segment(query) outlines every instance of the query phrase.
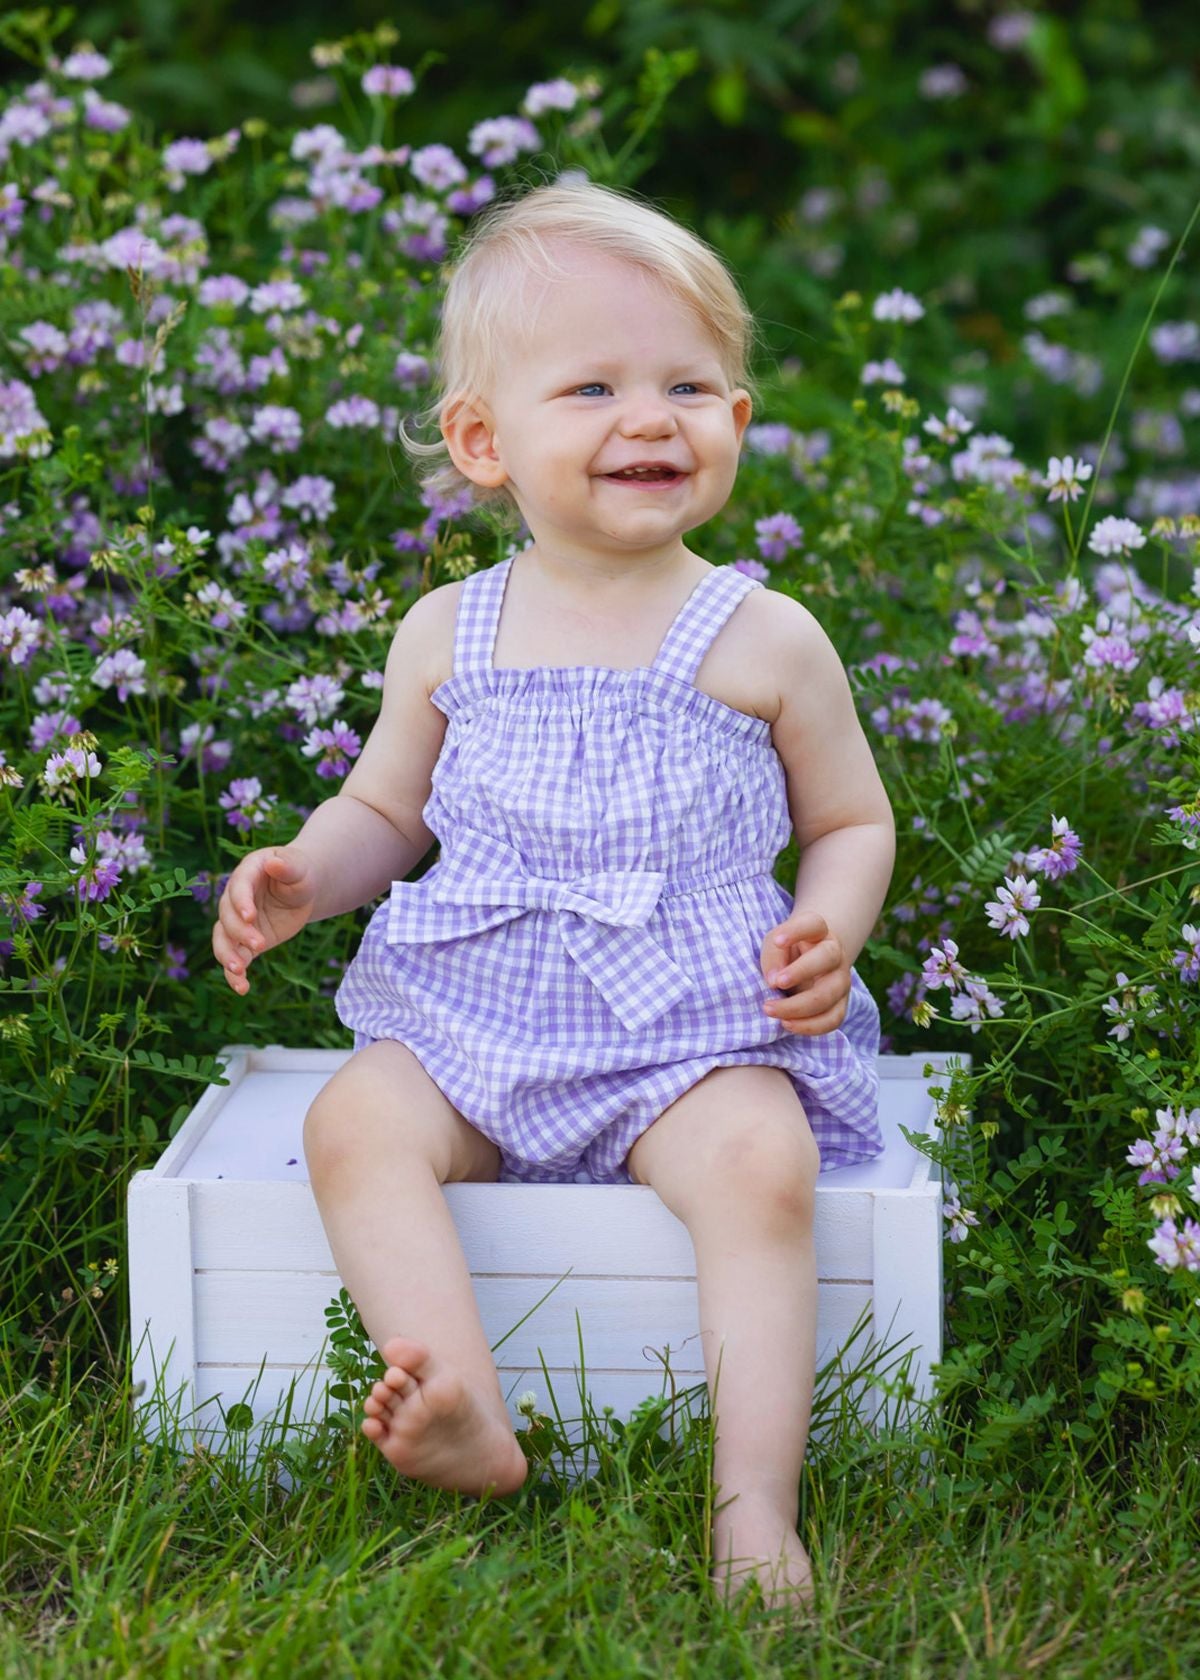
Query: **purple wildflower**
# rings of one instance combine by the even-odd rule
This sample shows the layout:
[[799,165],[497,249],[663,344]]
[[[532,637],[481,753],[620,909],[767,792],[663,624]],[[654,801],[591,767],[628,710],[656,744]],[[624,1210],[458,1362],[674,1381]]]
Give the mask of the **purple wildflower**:
[[457,189],[448,195],[445,202],[448,208],[457,214],[466,216],[472,214],[495,197],[495,184],[491,176],[485,173],[479,176],[476,181],[464,188]]
[[951,1006],[951,1018],[969,1022],[973,1034],[979,1031],[985,1015],[994,1018],[1003,1016],[1003,1005],[982,979],[968,978],[963,982],[962,990],[953,995]]
[[42,634],[42,627],[39,621],[21,607],[15,606],[0,615],[0,654],[6,654],[14,666],[22,665],[38,647]]
[[789,551],[799,545],[803,536],[803,530],[789,513],[780,513],[755,521],[755,528],[759,550],[764,559],[777,561],[783,559]]
[[213,158],[204,140],[184,138],[167,145],[163,151],[162,158],[166,182],[171,191],[179,191],[183,186],[186,175],[198,176],[207,173],[212,166]]
[[344,699],[344,690],[336,678],[322,674],[299,678],[290,685],[285,696],[286,704],[294,710],[304,724],[309,725],[324,721],[333,717]]
[[381,418],[379,406],[370,398],[360,395],[356,395],[334,403],[327,409],[324,417],[327,424],[337,429],[368,428],[378,428]]
[[70,859],[80,866],[80,873],[75,882],[75,890],[80,900],[94,902],[106,899],[122,878],[121,864],[113,857],[98,855],[89,864],[84,846],[75,846],[70,849]]
[[1138,1139],[1127,1151],[1126,1159],[1129,1165],[1143,1167],[1138,1179],[1139,1186],[1151,1183],[1166,1183],[1178,1176],[1180,1169],[1178,1163],[1186,1157],[1186,1145],[1182,1138],[1174,1134],[1165,1126],[1160,1126],[1151,1139]]
[[112,69],[111,62],[102,54],[90,47],[82,47],[69,54],[60,67],[61,74],[68,79],[84,81],[94,81],[105,78]]
[[31,881],[26,883],[19,898],[0,894],[0,905],[14,923],[19,921],[27,924],[41,917],[45,912],[45,907],[32,901],[43,892],[43,883],[39,881]]
[[1041,872],[1048,880],[1056,881],[1077,868],[1082,851],[1082,843],[1078,835],[1070,828],[1068,819],[1052,816],[1052,841],[1049,848],[1031,850],[1026,860],[1026,867],[1035,872]]
[[943,1202],[943,1216],[949,1223],[948,1237],[951,1242],[959,1243],[966,1239],[970,1227],[978,1226],[979,1222],[977,1215],[973,1211],[962,1206],[959,1197],[957,1184],[951,1183],[946,1186],[946,1192]]
[[557,78],[546,82],[536,83],[529,87],[521,103],[524,114],[531,118],[536,117],[549,110],[571,111],[577,103],[580,96],[580,88],[566,78]]
[[991,927],[1014,940],[1029,933],[1030,926],[1025,912],[1037,908],[1041,903],[1036,884],[1027,880],[1023,875],[1018,875],[1014,880],[1006,879],[997,892],[996,899],[987,903],[985,908]]
[[1111,1017],[1115,1023],[1108,1029],[1108,1036],[1114,1036],[1119,1042],[1127,1039],[1141,1012],[1145,1011],[1147,1020],[1153,1021],[1161,1014],[1160,1010],[1150,1008],[1151,1001],[1156,997],[1156,987],[1146,984],[1134,989],[1127,974],[1119,971],[1115,978],[1117,984],[1124,988],[1119,999],[1115,996],[1108,998],[1102,1006],[1103,1012]]
[[311,757],[322,755],[316,767],[318,775],[325,778],[340,777],[347,773],[351,760],[357,757],[362,749],[359,735],[341,720],[335,720],[330,729],[316,728],[311,730],[301,750],[304,756]]
[[306,300],[307,293],[297,282],[285,279],[260,284],[252,289],[249,296],[249,305],[251,312],[257,315],[264,315],[273,310],[291,310],[299,308]]
[[415,80],[411,71],[404,67],[385,65],[375,65],[366,71],[361,80],[362,90],[370,96],[395,98],[410,95],[414,91]]
[[966,982],[967,970],[958,960],[959,947],[954,940],[946,938],[942,949],[934,948],[925,960],[920,977],[922,985],[930,991],[944,986],[953,993]]
[[393,377],[402,387],[411,388],[428,383],[430,378],[430,365],[427,358],[415,353],[403,351],[396,356],[393,366]]
[[219,795],[219,803],[227,812],[227,823],[239,830],[248,831],[266,821],[277,801],[277,795],[264,795],[258,777],[232,780],[229,790]]
[[480,156],[485,167],[492,168],[513,162],[521,151],[534,151],[540,143],[540,137],[534,125],[525,118],[514,116],[498,116],[478,122],[471,130],[468,137],[468,149],[473,156]]
[[303,475],[282,491],[280,498],[282,505],[296,512],[303,524],[312,521],[321,523],[329,519],[336,510],[335,486],[332,480],[320,475]]
[[234,275],[223,274],[206,277],[200,284],[197,295],[199,303],[206,307],[224,305],[239,306],[247,300],[251,289],[245,281]]
[[115,686],[118,698],[123,704],[130,693],[146,694],[145,671],[147,661],[135,655],[129,648],[122,648],[97,663],[92,674],[92,680],[100,690]]
[[1089,537],[1088,548],[1099,555],[1125,555],[1145,545],[1146,537],[1138,525],[1133,520],[1109,515],[1097,523]]
[[1180,1266],[1191,1272],[1200,1272],[1200,1223],[1188,1217],[1180,1231],[1172,1219],[1167,1219],[1156,1229],[1154,1237],[1148,1240],[1147,1245],[1155,1256],[1156,1263],[1168,1271]]
[[303,436],[303,426],[301,417],[295,409],[283,405],[267,404],[253,412],[250,427],[250,436],[257,442],[268,444],[274,454],[287,453],[298,448]]
[[1187,943],[1187,948],[1175,951],[1172,955],[1172,965],[1179,969],[1181,979],[1189,983],[1194,983],[1200,976],[1200,927],[1184,923],[1181,934]]
[[410,171],[420,184],[434,191],[445,191],[467,180],[468,170],[449,146],[435,142],[412,152],[409,162]]
[[163,966],[167,978],[173,980],[187,980],[190,976],[190,972],[186,964],[186,951],[182,948],[166,941]]

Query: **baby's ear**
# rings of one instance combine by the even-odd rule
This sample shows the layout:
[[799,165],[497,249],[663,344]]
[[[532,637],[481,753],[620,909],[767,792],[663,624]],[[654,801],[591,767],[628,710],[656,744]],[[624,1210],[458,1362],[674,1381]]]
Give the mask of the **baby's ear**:
[[483,399],[465,397],[452,400],[443,412],[441,430],[455,467],[472,482],[484,488],[497,488],[507,480],[507,472],[500,461],[496,448],[492,417]]
[[732,392],[732,412],[737,440],[739,444],[752,417],[753,409],[752,400],[748,392],[740,388]]

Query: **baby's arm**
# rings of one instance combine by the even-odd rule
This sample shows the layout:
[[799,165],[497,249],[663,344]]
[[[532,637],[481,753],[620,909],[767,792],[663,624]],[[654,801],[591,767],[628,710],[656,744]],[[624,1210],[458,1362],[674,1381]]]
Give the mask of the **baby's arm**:
[[318,883],[312,921],[340,914],[370,902],[408,874],[435,841],[421,817],[431,789],[432,773],[444,740],[446,718],[429,700],[431,656],[443,624],[447,604],[441,589],[419,599],[410,607],[396,630],[387,659],[379,714],[359,756],[336,795],[315,809],[292,843],[310,860]]
[[244,972],[255,957],[292,936],[303,924],[356,909],[382,894],[394,880],[403,879],[427,852],[434,839],[420,816],[430,791],[433,770],[444,738],[446,719],[429,701],[431,659],[449,604],[438,589],[411,606],[394,635],[386,666],[379,716],[356,763],[336,795],[316,807],[292,842],[251,852],[238,863],[223,891],[214,932],[214,952],[234,990],[248,990]]
[[789,809],[800,853],[793,912],[764,942],[764,977],[778,989],[796,988],[796,997],[774,1000],[767,1008],[794,1031],[816,1034],[832,1030],[844,1019],[852,966],[876,922],[890,884],[895,858],[895,826],[891,806],[859,720],[847,674],[826,633],[806,607],[773,591],[774,624],[771,645],[780,706],[771,737],[785,768]]

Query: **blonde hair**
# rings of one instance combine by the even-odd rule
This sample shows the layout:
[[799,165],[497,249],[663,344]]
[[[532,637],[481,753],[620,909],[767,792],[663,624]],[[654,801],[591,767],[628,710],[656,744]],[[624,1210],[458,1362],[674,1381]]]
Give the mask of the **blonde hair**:
[[[748,367],[756,333],[753,318],[732,275],[712,247],[677,222],[627,193],[583,180],[565,180],[493,202],[479,215],[456,259],[444,296],[435,365],[435,401],[418,416],[422,424],[439,427],[451,404],[486,395],[497,367],[496,345],[511,326],[518,275],[533,271],[552,279],[564,272],[547,247],[547,240],[562,240],[628,262],[657,280],[691,311],[714,340],[730,384],[753,390]],[[475,507],[486,506],[513,525],[520,514],[508,488],[477,487],[454,467],[444,438],[423,443],[409,435],[402,420],[398,434],[405,449],[418,463],[418,477],[427,491],[446,499],[469,489]]]

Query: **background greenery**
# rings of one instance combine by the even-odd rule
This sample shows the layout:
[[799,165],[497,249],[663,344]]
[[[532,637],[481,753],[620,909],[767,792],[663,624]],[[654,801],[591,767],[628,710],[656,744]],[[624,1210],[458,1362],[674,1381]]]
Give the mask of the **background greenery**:
[[[875,6],[338,9],[337,25],[395,23],[397,42],[355,42],[350,58],[418,66],[434,53],[391,138],[454,147],[476,120],[515,108],[532,80],[596,74],[601,137],[549,136],[514,175],[552,174],[561,161],[628,182],[697,224],[733,261],[764,326],[761,420],[782,425],[783,450],[750,452],[725,519],[698,535],[706,554],[726,562],[756,552],[756,520],[787,510],[805,529],[770,582],[802,596],[823,621],[855,677],[861,715],[903,710],[898,694],[946,707],[952,727],[868,729],[892,796],[901,839],[892,892],[859,969],[883,1005],[887,1048],[918,1053],[931,1043],[975,1058],[975,1077],[944,1094],[947,1176],[978,1221],[947,1246],[947,1355],[925,1434],[875,1441],[850,1418],[814,1452],[801,1493],[825,1594],[819,1620],[776,1634],[708,1618],[702,1453],[607,1448],[605,1474],[585,1497],[549,1481],[481,1512],[421,1490],[397,1491],[381,1464],[337,1424],[253,1472],[201,1456],[144,1455],[129,1427],[122,1196],[208,1079],[218,1045],[248,1038],[246,1011],[209,964],[210,895],[245,843],[285,838],[330,790],[277,710],[230,729],[236,754],[222,775],[179,752],[186,724],[224,723],[223,672],[236,697],[344,664],[350,677],[381,664],[391,624],[421,588],[493,559],[501,545],[455,517],[429,520],[395,448],[321,427],[330,400],[362,389],[395,401],[389,363],[397,347],[427,349],[438,270],[339,218],[304,237],[334,257],[307,281],[320,312],[366,331],[295,359],[272,400],[297,404],[304,449],[283,465],[261,447],[228,473],[198,466],[190,444],[210,400],[197,372],[206,338],[233,318],[192,300],[163,340],[193,408],[151,415],[136,365],[30,375],[21,332],[33,319],[66,326],[75,299],[54,258],[68,227],[101,239],[128,224],[133,204],[197,215],[211,240],[213,269],[256,284],[293,261],[266,207],[305,176],[287,154],[294,128],[335,121],[361,147],[376,118],[346,72],[328,104],[312,103],[311,46],[331,25],[325,16],[235,13],[233,7],[81,10],[58,51],[89,35],[117,67],[100,86],[135,113],[127,142],[91,135],[58,170],[76,206],[11,241],[0,290],[4,380],[32,380],[55,446],[44,458],[5,460],[0,484],[0,610],[40,599],[15,576],[64,549],[64,510],[95,512],[100,534],[81,541],[88,610],[132,608],[158,688],[124,705],[91,683],[90,617],[60,608],[83,724],[101,743],[105,777],[68,815],[97,822],[137,806],[154,853],[148,871],[71,915],[70,821],[37,787],[45,756],[25,747],[43,665],[5,665],[0,746],[26,777],[11,795],[0,890],[15,897],[36,872],[51,914],[12,928],[5,970],[0,1217],[9,1260],[3,1308],[1,1596],[12,1672],[322,1672],[330,1650],[382,1673],[401,1636],[406,1657],[468,1672],[787,1671],[817,1648],[824,1673],[1185,1673],[1197,1662],[1196,1281],[1182,1268],[1168,1275],[1146,1251],[1160,1184],[1139,1185],[1125,1152],[1159,1109],[1200,1102],[1194,986],[1171,972],[1200,871],[1165,806],[1194,800],[1200,771],[1194,732],[1172,744],[1146,725],[1150,681],[1196,705],[1195,650],[1178,633],[1195,610],[1194,354],[1162,355],[1145,330],[1200,308],[1188,250],[1172,261],[1196,205],[1198,24],[1189,9],[1101,3],[1037,13],[1020,49],[990,43],[1000,9]],[[330,581],[335,556],[374,566],[391,609],[360,633],[327,640],[271,628],[262,539],[225,570],[186,528],[225,532],[232,494],[261,471],[326,473],[338,485],[338,518],[316,534],[314,611],[345,599]],[[253,1035],[264,1042],[346,1043],[331,1011],[332,981],[358,933],[352,918],[318,926],[258,967]],[[1001,939],[982,906],[1064,810],[1083,836],[1086,865],[1076,876],[1043,884],[1030,939]],[[1131,611],[1084,538],[1102,514],[1128,515],[1156,532],[1120,559],[1146,637],[1137,669],[1097,669],[1085,663],[1100,613]],[[964,962],[1005,1001],[977,1036],[949,1016],[920,1026],[915,980],[932,947],[958,940]],[[1013,484],[958,473],[956,447],[919,433],[931,460],[922,488],[905,448],[927,417],[961,406],[1022,465]],[[161,188],[158,150],[266,118],[235,158],[176,197]],[[89,287],[118,306],[133,337],[153,342],[172,290],[132,289],[119,270]],[[277,802],[253,837],[232,833],[216,800],[232,776],[260,775]],[[1125,971],[1166,1009],[1114,1043],[1101,1007]],[[1046,502],[1047,456],[1071,454],[1095,464],[1086,499],[1064,511]],[[251,614],[244,628],[217,637],[196,593],[208,577],[233,586]],[[22,65],[40,26],[1,19],[14,96],[35,72]],[[874,321],[871,303],[894,285],[925,307],[915,325]],[[1064,685],[1060,711],[1014,706],[1022,671]],[[920,82],[933,66],[960,65],[966,90],[931,98]],[[992,648],[950,652],[965,613],[986,624]],[[237,325],[239,348],[265,354],[273,341],[260,317]],[[612,1620],[653,1581],[660,1598],[617,1632]],[[174,542],[178,576],[149,563],[150,537]],[[376,697],[353,688],[347,717],[369,728]],[[865,383],[865,366],[891,356],[904,378]],[[1031,602],[1055,614],[1054,636],[1031,636]],[[1163,230],[1151,260],[1130,258],[1147,227]]]

